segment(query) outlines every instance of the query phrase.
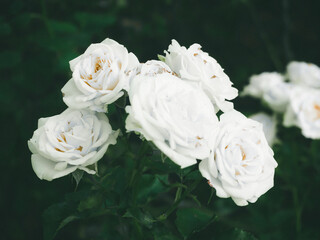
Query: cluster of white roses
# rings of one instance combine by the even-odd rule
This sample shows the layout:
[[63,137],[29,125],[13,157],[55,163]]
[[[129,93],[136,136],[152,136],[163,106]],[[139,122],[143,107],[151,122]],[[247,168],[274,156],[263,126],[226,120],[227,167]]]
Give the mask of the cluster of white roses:
[[283,125],[287,127],[294,126],[301,128],[303,135],[307,138],[316,139],[320,139],[320,68],[313,64],[302,62],[294,62],[296,61],[288,63],[286,75],[275,72],[267,72],[257,75],[252,76],[250,79],[250,84],[244,88],[243,95],[248,95],[253,97],[262,99],[274,112],[284,114],[284,118]]
[[[194,44],[187,49],[173,40],[164,56],[160,56],[161,61],[153,60],[140,64],[137,58],[123,46],[112,40],[106,39],[101,44],[91,44],[84,54],[71,61],[70,66],[73,72],[72,77],[62,90],[64,102],[70,107],[62,114],[45,119],[40,119],[38,128],[29,142],[29,147],[32,152],[32,167],[39,178],[49,180],[66,175],[78,169],[94,174],[97,170],[96,164],[102,157],[110,144],[115,144],[118,132],[112,130],[105,113],[107,105],[112,103],[123,95],[126,90],[131,104],[125,108],[128,115],[125,125],[128,132],[132,131],[142,135],[146,140],[150,141],[174,162],[184,168],[195,164],[200,160],[199,169],[201,173],[216,190],[217,196],[226,198],[231,197],[237,205],[243,206],[255,201],[273,186],[274,171],[277,165],[263,131],[262,124],[245,116],[233,109],[233,103],[228,101],[234,99],[238,94],[238,90],[232,87],[232,83],[216,60],[201,50],[200,44]],[[217,113],[220,109],[223,113],[218,120]]]

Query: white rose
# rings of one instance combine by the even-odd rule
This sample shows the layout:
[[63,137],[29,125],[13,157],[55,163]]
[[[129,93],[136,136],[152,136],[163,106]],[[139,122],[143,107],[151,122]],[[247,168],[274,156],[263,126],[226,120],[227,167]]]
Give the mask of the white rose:
[[274,72],[265,72],[258,75],[253,75],[250,79],[250,83],[244,89],[242,94],[243,96],[248,95],[256,98],[260,98],[272,109],[277,112],[284,112],[288,104],[289,96],[292,85],[284,81],[284,76],[278,73]]
[[233,103],[226,101],[234,99],[238,94],[238,90],[232,87],[232,83],[221,67],[214,58],[210,57],[207,53],[202,51],[200,44],[193,44],[187,49],[179,44],[176,40],[172,40],[171,44],[166,52],[165,61],[172,70],[177,73],[179,77],[191,84],[200,86],[203,90],[217,107],[217,112],[220,108],[223,111],[227,111],[233,108]]
[[78,109],[88,108],[95,111],[101,112],[105,112],[105,105],[114,102],[123,95],[123,89],[127,89],[129,80],[132,74],[139,65],[139,61],[133,53],[129,53],[125,47],[110,39],[107,39],[98,44],[91,44],[84,53],[70,62],[70,67],[73,72],[72,77],[62,89],[63,97],[64,102],[71,108]]
[[292,88],[292,84],[285,82],[281,82],[279,83],[271,86],[266,90],[265,91],[262,98],[263,101],[266,102],[269,107],[276,112],[283,113],[286,109],[288,105],[290,92]]
[[102,158],[110,144],[115,144],[118,135],[118,131],[114,132],[112,130],[107,117],[102,113],[97,113],[87,110],[78,110],[67,109],[63,113],[47,118],[40,118],[38,124],[38,129],[34,132],[33,136],[28,142],[29,148],[33,154],[31,158],[33,170],[40,179],[44,179],[50,181],[54,179],[59,178],[73,172],[78,169],[83,170],[91,174],[97,172],[87,167],[96,163]]
[[258,98],[262,98],[264,93],[266,89],[268,89],[272,86],[284,82],[284,77],[280,73],[274,72],[265,72],[260,74],[251,76],[249,81],[249,85],[245,86],[242,95],[247,95]]
[[285,114],[284,119],[284,125],[288,127],[292,126],[296,126],[302,128],[302,133],[305,137],[313,139],[320,139],[320,90],[304,87],[296,86],[292,91],[290,97],[290,104]]
[[[151,141],[166,155],[177,164],[184,168],[197,163],[196,159],[203,159],[209,156],[210,148],[214,140],[214,135],[217,131],[218,120],[215,114],[215,110],[209,98],[205,95],[201,89],[195,88],[168,72],[163,70],[160,63],[154,66],[154,72],[160,72],[157,74],[143,74],[151,71],[144,71],[133,79],[129,92],[129,96],[131,105],[126,108],[129,115],[126,121],[126,129],[129,131],[134,131],[143,135],[146,140]],[[146,66],[141,69],[151,69],[150,66]]]
[[216,189],[217,196],[224,198],[231,197],[237,205],[242,206],[255,202],[259,197],[270,189],[273,185],[274,172],[277,164],[274,158],[272,149],[269,147],[263,132],[262,125],[256,121],[247,118],[240,113],[234,110],[223,114],[220,118],[220,128],[214,148],[209,158],[200,162],[199,169],[203,177],[207,179],[210,186]]
[[316,88],[320,88],[320,68],[314,64],[303,62],[299,62],[293,61],[288,64],[287,69],[287,73],[290,80],[295,83],[304,85]]
[[275,116],[271,116],[265,113],[261,112],[250,116],[249,118],[254,120],[257,121],[263,125],[263,130],[268,143],[271,147],[277,140],[276,136],[277,130],[277,121]]

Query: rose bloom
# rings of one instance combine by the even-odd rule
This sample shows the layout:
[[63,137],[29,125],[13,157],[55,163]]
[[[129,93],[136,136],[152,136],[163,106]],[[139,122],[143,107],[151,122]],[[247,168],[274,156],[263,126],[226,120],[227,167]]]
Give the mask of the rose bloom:
[[201,46],[198,44],[194,44],[187,48],[179,45],[179,43],[175,40],[171,40],[173,41],[166,52],[165,61],[172,70],[177,73],[180,78],[195,86],[200,86],[207,95],[216,106],[216,112],[220,109],[223,111],[227,111],[233,108],[233,103],[226,101],[234,99],[238,94],[238,90],[232,87],[232,83],[216,60],[201,50]]
[[275,116],[271,116],[265,113],[261,112],[250,116],[249,118],[253,120],[257,121],[263,125],[263,130],[268,143],[271,146],[277,142],[276,134],[277,132],[277,121]]
[[28,142],[29,149],[33,153],[31,158],[33,170],[40,179],[44,179],[50,181],[54,179],[59,178],[73,172],[78,169],[83,170],[90,174],[96,174],[96,165],[94,170],[90,167],[96,164],[102,158],[110,144],[115,144],[118,133],[112,130],[107,117],[102,113],[97,113],[87,110],[75,110],[67,109],[61,114],[46,118],[39,119],[38,128],[34,133],[32,138]]
[[284,125],[288,127],[292,126],[296,126],[302,128],[302,133],[305,137],[313,139],[320,139],[320,90],[304,87],[296,86],[292,91],[290,98],[290,104],[285,114],[284,119]]
[[72,77],[62,89],[63,97],[64,102],[71,108],[78,109],[88,108],[95,111],[101,112],[105,112],[105,105],[114,102],[124,94],[123,89],[127,89],[129,80],[132,76],[133,73],[139,65],[139,61],[133,53],[129,53],[125,47],[110,39],[107,39],[98,44],[91,44],[84,53],[70,62],[70,67],[73,72]]
[[214,140],[214,135],[217,131],[218,120],[216,116],[214,107],[210,100],[201,89],[193,87],[175,76],[168,67],[157,61],[149,61],[141,69],[141,73],[134,78],[131,84],[129,92],[129,97],[131,105],[125,109],[129,114],[126,123],[126,127],[127,131],[134,131],[141,134],[146,140],[151,141],[166,155],[177,164],[184,168],[197,163],[196,159],[203,159],[208,157],[210,152],[210,147]]
[[288,63],[287,69],[287,73],[290,80],[294,83],[295,83],[315,88],[320,88],[320,68],[314,64],[304,62],[300,62],[295,61]]
[[210,186],[216,189],[217,196],[224,198],[231,197],[237,205],[242,206],[255,202],[259,197],[273,187],[273,181],[275,169],[278,165],[273,157],[273,151],[269,146],[263,132],[262,125],[256,121],[247,118],[239,112],[234,110],[223,114],[220,118],[220,128],[217,139],[209,158],[202,161],[199,165],[199,169],[203,177],[207,179]]
[[243,91],[242,96],[246,96],[246,95],[261,99],[273,110],[277,112],[284,112],[288,104],[289,96],[292,85],[289,83],[285,82],[284,76],[278,73],[274,72],[265,72],[258,75],[253,75],[250,79],[250,83],[245,87]]

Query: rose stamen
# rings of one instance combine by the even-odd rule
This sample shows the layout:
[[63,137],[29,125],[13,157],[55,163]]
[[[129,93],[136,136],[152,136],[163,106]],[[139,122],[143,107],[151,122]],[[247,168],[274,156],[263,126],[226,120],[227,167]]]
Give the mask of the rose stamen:
[[79,147],[74,150],[82,151],[83,147],[81,146],[79,146]]
[[67,144],[67,141],[65,136],[62,132],[61,135],[61,136],[65,143],[66,142]]
[[320,119],[320,105],[316,104],[314,104],[314,108],[316,111],[316,119]]
[[244,161],[246,159],[246,155],[244,150],[242,146],[239,146],[241,151],[242,157],[242,161]]
[[56,148],[55,149],[55,150],[61,152],[65,152],[63,150]]
[[103,66],[101,65],[106,62],[105,61],[104,59],[102,60],[99,58],[97,58],[97,62],[96,60],[94,71],[95,73],[102,69]]

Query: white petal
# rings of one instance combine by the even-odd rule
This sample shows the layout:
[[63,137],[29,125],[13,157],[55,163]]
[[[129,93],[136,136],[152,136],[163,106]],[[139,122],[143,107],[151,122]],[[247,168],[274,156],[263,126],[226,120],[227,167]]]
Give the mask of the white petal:
[[67,164],[68,166],[67,162],[60,162],[56,164],[54,168],[55,170],[60,171],[61,171],[67,168]]
[[78,64],[82,56],[81,54],[80,56],[79,56],[76,58],[70,61],[69,62],[70,68],[72,72],[74,71],[76,64]]
[[236,205],[240,206],[244,206],[248,205],[248,202],[246,200],[238,198],[232,198],[232,199],[235,203]]
[[76,166],[72,167],[69,167],[61,171],[55,169],[55,167],[56,163],[45,158],[38,154],[34,154],[31,156],[32,166],[34,171],[38,177],[38,178],[50,181],[54,179],[62,177],[76,170],[77,168]]
[[91,175],[96,174],[96,171],[88,168],[87,167],[79,166],[78,169],[82,170],[88,173],[89,174],[93,174]]
[[79,91],[75,84],[73,79],[70,79],[61,90],[64,96],[63,95],[63,100],[66,104],[66,105],[70,107],[70,108],[79,109],[87,108],[92,105],[92,102],[87,100],[89,99],[85,96],[83,94],[81,91]]
[[110,144],[111,145],[115,145],[117,141],[116,140],[120,131],[121,130],[116,130],[118,131],[114,131],[110,134],[108,139],[99,151],[91,158],[86,161],[82,166],[86,166],[91,165],[95,163],[101,159],[106,152]]
[[286,114],[285,112],[283,124],[286,127],[288,127],[296,125],[297,122],[295,113],[293,111],[290,105],[287,109]]
[[209,180],[212,177],[209,175],[213,174],[209,172],[209,159],[205,159],[201,161],[199,165],[199,170],[202,176],[207,179]]
[[159,141],[154,141],[154,144],[166,155],[174,162],[182,168],[185,168],[193,165],[197,163],[196,159],[188,157],[178,153],[170,148],[168,145],[163,142]]

